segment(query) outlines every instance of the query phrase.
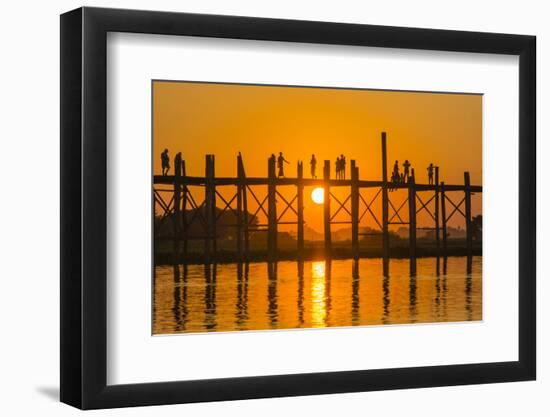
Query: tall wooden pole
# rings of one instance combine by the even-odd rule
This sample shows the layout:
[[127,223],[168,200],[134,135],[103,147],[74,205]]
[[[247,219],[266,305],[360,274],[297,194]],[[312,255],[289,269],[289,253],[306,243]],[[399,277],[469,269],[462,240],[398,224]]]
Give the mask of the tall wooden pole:
[[241,158],[240,153],[237,157],[237,211],[236,218],[237,216],[236,225],[237,249],[238,253],[239,261],[242,261],[244,257],[244,239],[243,202],[243,182],[241,172]]
[[275,157],[273,154],[268,161],[268,256],[270,260],[275,260],[277,251],[277,218],[276,195],[276,186]]
[[416,200],[415,175],[414,168],[412,168],[408,183],[408,195],[409,217],[409,252],[410,266],[411,276],[416,275]]
[[446,212],[446,205],[445,186],[444,182],[440,183],[441,206],[441,217],[442,231],[442,235],[443,253],[446,258],[447,255],[447,229],[446,225],[447,221]]
[[388,189],[387,170],[387,147],[386,132],[382,132],[381,136],[382,158],[382,231],[383,249],[382,253],[383,257],[383,262],[384,276],[388,276],[389,250],[389,231],[388,227],[389,217]]
[[465,219],[467,248],[468,266],[469,273],[471,269],[472,245],[472,226],[471,203],[471,195],[470,180],[470,176],[469,172],[464,172],[465,196]]
[[207,230],[205,244],[205,256],[207,263],[213,262],[216,250],[216,212],[215,175],[215,159],[214,155],[206,155],[205,189],[205,198],[206,220]]
[[180,185],[181,177],[181,168],[182,162],[181,153],[177,153],[174,159],[174,203],[173,226],[173,231],[174,235],[173,242],[173,261],[174,265],[179,264],[180,244],[181,234],[180,224],[181,226],[181,183]]
[[188,191],[186,181],[186,169],[185,160],[181,160],[181,178],[182,182],[181,213],[181,221],[183,244],[183,252],[184,260],[188,259],[187,258],[188,248],[188,236],[187,213],[187,197]]
[[324,229],[325,251],[326,256],[330,256],[332,247],[331,242],[331,225],[330,194],[330,187],[329,183],[330,179],[330,161],[325,159],[323,173],[324,183]]
[[302,161],[299,161],[297,167],[297,242],[298,254],[302,258],[304,249],[304,198],[303,194],[304,190],[303,177],[303,165]]
[[439,168],[437,165],[435,168],[435,186],[434,209],[434,216],[435,230],[436,250],[437,256],[440,256],[440,231],[439,208]]
[[359,170],[356,166],[356,161],[351,159],[351,211],[352,245],[352,250],[354,259],[359,259],[359,186],[358,182],[359,176]]
[[249,217],[247,201],[246,173],[244,167],[244,163],[240,152],[238,156],[239,165],[239,169],[238,173],[241,185],[241,195],[243,216],[242,219],[243,224],[244,252],[245,258],[248,258],[249,250]]

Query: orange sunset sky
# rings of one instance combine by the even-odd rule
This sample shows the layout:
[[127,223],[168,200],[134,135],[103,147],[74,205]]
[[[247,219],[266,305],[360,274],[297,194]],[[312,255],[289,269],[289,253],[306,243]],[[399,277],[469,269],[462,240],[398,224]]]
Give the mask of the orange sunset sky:
[[[267,176],[267,158],[280,150],[291,164],[285,165],[286,177],[295,177],[297,160],[304,161],[304,177],[309,178],[309,162],[312,152],[318,157],[317,176],[322,177],[323,159],[331,160],[331,175],[334,176],[334,161],[339,154],[346,155],[349,178],[349,160],[356,159],[361,179],[381,180],[381,156],[380,133],[386,130],[388,137],[388,176],[395,160],[409,160],[415,169],[416,183],[428,183],[426,167],[432,162],[440,167],[440,180],[448,184],[463,184],[465,170],[470,172],[472,184],[482,185],[482,95],[407,92],[205,83],[153,81],[153,169],[155,174],[161,174],[160,154],[164,148],[169,148],[172,168],[174,155],[180,150],[186,163],[187,175],[204,176],[205,154],[216,154],[216,176],[236,176],[236,154],[242,152],[247,176]],[[322,232],[322,207],[314,203],[309,196],[312,190],[305,188],[305,220],[309,227]],[[481,194],[472,198],[472,215],[481,214]],[[395,191],[389,195],[395,206],[400,205],[406,194]],[[418,227],[426,226],[431,218],[419,212]],[[464,219],[455,215],[449,225],[464,227]],[[361,226],[374,226],[372,219],[365,217]],[[291,198],[295,192],[290,186],[283,192]],[[463,196],[450,193],[449,197],[458,202]],[[380,214],[380,203],[374,203],[374,212]],[[363,192],[368,201],[375,190]],[[338,190],[336,195],[345,198],[345,190]],[[431,196],[420,194],[424,201]],[[258,193],[263,196],[266,191],[258,189]],[[223,190],[229,197],[232,190]],[[200,198],[201,190],[194,191]],[[406,208],[401,212],[406,216]]]

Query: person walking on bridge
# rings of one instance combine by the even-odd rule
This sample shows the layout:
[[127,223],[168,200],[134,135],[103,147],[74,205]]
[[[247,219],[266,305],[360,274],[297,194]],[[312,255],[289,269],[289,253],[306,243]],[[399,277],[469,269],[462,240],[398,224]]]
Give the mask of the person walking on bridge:
[[433,185],[433,183],[434,177],[433,179],[434,172],[434,168],[433,163],[430,163],[430,164],[427,169],[428,173],[428,175],[429,185]]
[[284,163],[289,163],[284,157],[282,152],[279,152],[279,155],[277,159],[278,175],[278,177],[284,177]]
[[393,167],[392,178],[393,179],[399,179],[400,177],[399,168],[399,164],[397,160],[396,160]]
[[341,153],[340,160],[340,179],[344,179],[345,181],[346,173],[346,159],[344,155],[342,154]]
[[170,162],[168,153],[168,149],[165,149],[161,154],[162,174],[164,176],[166,176],[168,174],[170,167]]
[[403,170],[403,175],[404,181],[406,181],[408,182],[410,175],[410,174],[409,170],[411,165],[409,161],[406,159],[403,164],[404,172]]
[[317,178],[316,171],[317,160],[314,154],[312,154],[310,162],[311,170],[311,176],[314,180],[315,179]]
[[178,152],[175,157],[174,160],[174,171],[175,175],[178,175],[178,171],[181,175],[182,159],[182,153],[180,152]]

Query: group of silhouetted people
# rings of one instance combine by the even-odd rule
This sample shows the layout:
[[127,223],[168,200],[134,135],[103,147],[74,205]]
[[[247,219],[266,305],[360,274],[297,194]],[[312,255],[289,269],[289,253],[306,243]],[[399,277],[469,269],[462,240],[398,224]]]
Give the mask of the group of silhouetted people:
[[[168,153],[168,149],[164,149],[164,150],[161,154],[162,175],[165,176],[169,173],[170,167],[170,159]],[[182,168],[181,167],[183,161],[181,152],[178,152],[175,157],[174,160],[175,170],[178,170],[178,167]]]
[[[403,171],[404,172],[400,173],[399,166],[399,162],[396,160],[393,167],[391,178],[391,182],[394,187],[400,184],[404,184],[409,182],[411,178],[411,163],[407,160],[404,161],[402,165],[403,167]],[[434,166],[431,162],[427,168],[428,177],[428,181],[429,185],[434,185]]]
[[[335,160],[335,167],[336,179],[345,179],[346,175],[345,176],[346,168],[346,157],[342,154]],[[313,153],[310,160],[310,168],[311,178],[316,179],[317,177],[316,171],[317,163],[317,159]]]
[[283,177],[285,176],[284,171],[284,163],[288,164],[289,162],[284,157],[282,152],[279,152],[279,156],[275,158],[275,154],[271,154],[270,159],[271,160],[276,162],[277,170],[277,177]]
[[[406,159],[402,165],[404,171],[400,173],[399,162],[396,160],[393,166],[391,177],[391,183],[394,187],[398,185],[408,183],[411,177],[411,163]],[[335,165],[336,179],[346,179],[346,157],[342,154],[336,158]],[[284,164],[289,164],[289,161],[285,159],[282,152],[279,152],[278,158],[272,153],[270,159],[276,162],[277,170],[277,177],[284,177]],[[170,159],[168,153],[168,149],[164,149],[161,155],[162,173],[163,177],[167,175],[170,169]],[[317,177],[316,171],[317,165],[317,159],[313,153],[310,160],[311,178],[316,179]],[[428,177],[428,181],[430,185],[434,184],[434,167],[433,163],[430,163],[427,169]],[[181,153],[179,153],[177,157],[181,158]]]
[[403,164],[403,171],[404,172],[400,173],[399,166],[399,162],[396,160],[394,164],[391,177],[391,181],[392,185],[396,186],[400,184],[406,184],[410,179],[410,169],[411,165],[409,161],[405,160]]
[[335,167],[336,179],[345,179],[346,165],[346,160],[345,156],[342,154],[336,159],[335,163]]

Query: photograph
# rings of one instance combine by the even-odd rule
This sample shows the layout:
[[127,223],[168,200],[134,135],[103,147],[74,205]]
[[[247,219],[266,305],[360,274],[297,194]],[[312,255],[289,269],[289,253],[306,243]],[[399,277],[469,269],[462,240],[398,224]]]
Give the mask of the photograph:
[[151,81],[152,116],[152,335],[216,332],[259,331],[455,322],[459,325],[483,320],[483,238],[483,171],[483,94],[436,91],[406,91],[360,88],[230,83],[156,79]]

